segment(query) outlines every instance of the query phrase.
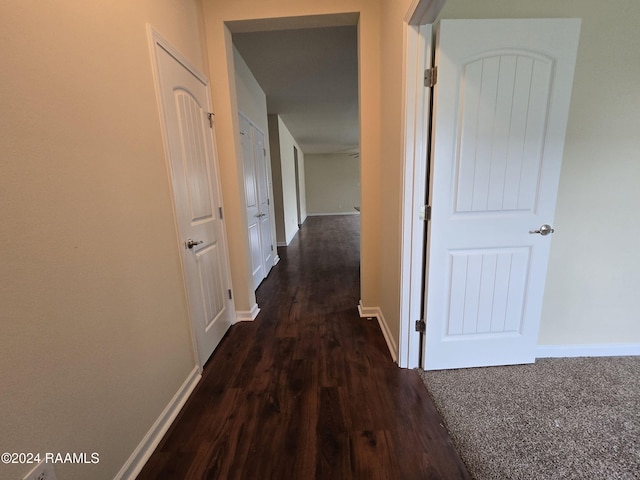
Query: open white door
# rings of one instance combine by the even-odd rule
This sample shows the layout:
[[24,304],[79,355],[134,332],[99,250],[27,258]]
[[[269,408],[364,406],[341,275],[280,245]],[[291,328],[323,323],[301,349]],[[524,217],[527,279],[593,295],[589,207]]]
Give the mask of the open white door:
[[442,20],[436,38],[437,83],[434,92],[433,142],[430,196],[432,215],[429,227],[425,310],[427,324],[424,368],[428,370],[534,362],[549,252],[552,235],[532,233],[553,221],[580,28],[580,19],[519,19],[515,20]]
[[228,256],[222,218],[221,197],[212,118],[208,113],[210,104],[207,81],[178,52],[173,49],[157,33],[152,33],[159,96],[162,111],[178,231],[190,314],[199,363],[202,367],[235,319],[235,311],[231,296]]

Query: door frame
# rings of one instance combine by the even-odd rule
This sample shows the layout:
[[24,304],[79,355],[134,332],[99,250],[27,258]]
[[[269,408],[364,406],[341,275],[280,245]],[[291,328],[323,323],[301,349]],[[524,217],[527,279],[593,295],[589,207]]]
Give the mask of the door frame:
[[398,349],[398,366],[405,368],[419,368],[421,341],[421,336],[414,330],[415,321],[421,319],[423,306],[423,281],[424,271],[426,223],[420,217],[420,208],[426,204],[428,156],[430,141],[430,135],[428,130],[431,113],[431,91],[424,86],[424,71],[431,66],[433,55],[433,45],[431,24],[436,19],[447,0],[413,0],[404,20],[404,91],[403,114],[403,177],[401,223],[400,327]]

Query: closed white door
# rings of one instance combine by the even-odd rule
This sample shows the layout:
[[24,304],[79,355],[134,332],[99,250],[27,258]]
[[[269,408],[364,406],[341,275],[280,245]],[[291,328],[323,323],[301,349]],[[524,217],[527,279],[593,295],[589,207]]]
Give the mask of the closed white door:
[[252,129],[252,125],[244,115],[240,114],[239,119],[240,133],[243,158],[243,168],[245,195],[247,214],[247,229],[250,248],[253,284],[255,290],[266,276],[263,259],[263,251],[260,231],[261,227],[260,218],[260,209],[257,174],[256,168]]
[[574,19],[529,20],[442,20],[436,38],[436,61],[438,77],[434,92],[433,148],[431,163],[430,201],[432,216],[429,228],[426,291],[426,313],[425,370],[534,362],[551,239],[553,221],[581,21]]
[[274,264],[274,252],[272,228],[272,217],[270,213],[270,206],[269,169],[267,164],[265,140],[264,134],[246,117],[240,112],[239,120],[243,157],[245,195],[247,208],[248,234],[251,252],[254,289],[258,287],[262,280],[267,276]]
[[210,105],[207,81],[188,64],[180,55],[158,36],[154,34],[154,50],[157,69],[158,89],[161,102],[174,198],[174,203],[191,321],[200,367],[205,363],[235,318],[234,306],[232,301],[228,257],[223,220],[213,123],[208,114]]
[[269,169],[267,163],[265,139],[264,134],[256,127],[252,125],[252,130],[254,149],[254,155],[256,163],[256,179],[258,190],[259,217],[262,252],[262,261],[265,274],[265,278],[269,274],[274,262],[274,249],[272,235],[272,218],[270,214],[269,175]]

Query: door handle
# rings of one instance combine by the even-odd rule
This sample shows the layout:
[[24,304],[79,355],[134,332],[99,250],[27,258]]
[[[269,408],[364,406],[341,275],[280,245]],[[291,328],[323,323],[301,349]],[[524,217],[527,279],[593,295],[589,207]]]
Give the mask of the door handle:
[[544,224],[537,230],[530,230],[529,233],[532,234],[539,234],[543,236],[554,233],[555,230],[549,225],[548,224]]
[[195,241],[190,238],[185,242],[185,248],[191,249],[195,246],[203,243],[203,241],[202,240],[198,241]]
[[259,214],[255,215],[255,217],[260,218],[266,216],[266,214],[264,213]]

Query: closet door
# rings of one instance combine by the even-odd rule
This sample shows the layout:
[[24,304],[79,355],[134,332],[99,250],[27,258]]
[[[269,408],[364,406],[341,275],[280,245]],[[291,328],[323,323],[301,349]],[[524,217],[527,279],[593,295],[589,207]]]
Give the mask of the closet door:
[[254,290],[268,274],[274,263],[274,253],[272,223],[270,211],[269,184],[269,168],[266,155],[265,136],[244,114],[239,113],[240,132],[243,156],[243,160],[245,195],[247,210],[247,220],[248,236],[250,247]]

